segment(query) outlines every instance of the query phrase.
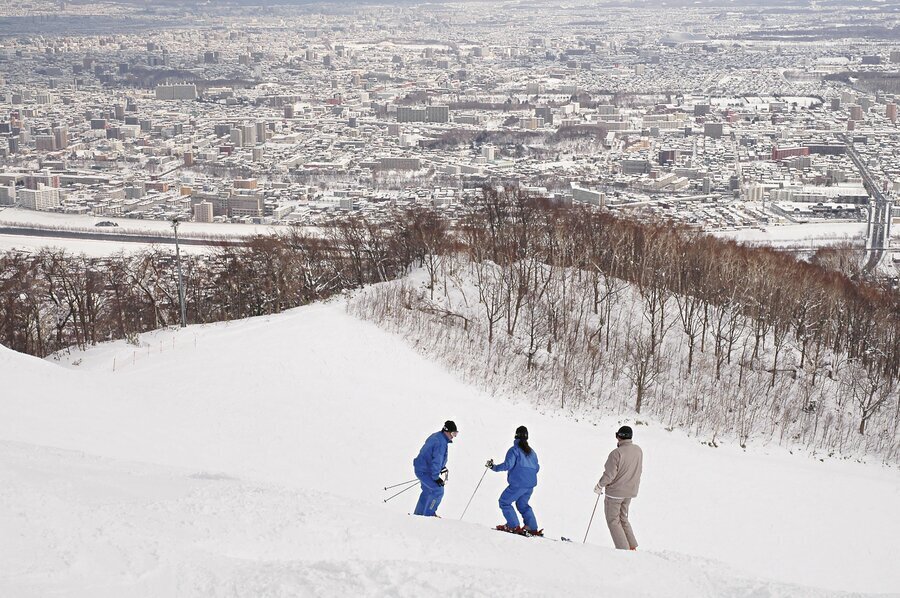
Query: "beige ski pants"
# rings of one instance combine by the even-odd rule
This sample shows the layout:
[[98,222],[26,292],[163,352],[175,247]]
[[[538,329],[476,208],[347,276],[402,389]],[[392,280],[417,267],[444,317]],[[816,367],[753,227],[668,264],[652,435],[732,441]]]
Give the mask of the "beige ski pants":
[[609,530],[616,548],[625,550],[637,547],[637,543],[631,526],[628,519],[628,511],[631,499],[611,498],[607,496],[605,499],[605,515]]

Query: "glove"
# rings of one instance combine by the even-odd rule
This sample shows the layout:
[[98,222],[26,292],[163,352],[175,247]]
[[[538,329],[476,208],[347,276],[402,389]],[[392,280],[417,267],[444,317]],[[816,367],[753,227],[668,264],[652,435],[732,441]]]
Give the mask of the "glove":
[[594,492],[599,495],[603,495],[604,491],[604,487],[600,486],[599,481],[595,488],[594,487]]
[[439,478],[438,477],[435,481],[435,482],[438,486],[443,487],[445,483],[443,479]]
[[494,465],[494,463],[493,459],[490,459],[486,462],[485,467],[492,469],[493,469]]

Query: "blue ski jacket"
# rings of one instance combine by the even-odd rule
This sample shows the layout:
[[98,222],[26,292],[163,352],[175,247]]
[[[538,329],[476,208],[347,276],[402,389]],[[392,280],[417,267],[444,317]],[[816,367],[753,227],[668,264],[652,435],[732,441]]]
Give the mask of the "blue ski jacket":
[[418,455],[413,461],[414,469],[417,477],[426,477],[427,479],[434,480],[438,478],[448,459],[448,446],[451,441],[442,430],[432,434],[427,438]]
[[514,444],[507,452],[504,462],[493,466],[493,471],[508,471],[507,480],[509,486],[519,488],[534,488],[537,484],[537,474],[540,468],[537,455],[534,450],[528,455],[521,449],[517,440]]

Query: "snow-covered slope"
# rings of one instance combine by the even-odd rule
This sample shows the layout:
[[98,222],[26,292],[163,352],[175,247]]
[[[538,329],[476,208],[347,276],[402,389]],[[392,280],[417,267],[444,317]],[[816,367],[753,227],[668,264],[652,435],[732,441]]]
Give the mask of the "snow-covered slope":
[[[580,544],[595,501],[593,489],[619,421],[574,422],[478,392],[427,361],[399,339],[347,315],[339,303],[300,308],[275,317],[145,335],[140,349],[119,341],[73,355],[59,365],[0,350],[0,596],[339,596],[348,595],[571,596],[822,596],[839,592],[900,592],[900,574],[894,564],[900,547],[900,476],[895,470],[849,462],[819,461],[777,450],[748,453],[733,448],[710,448],[653,424],[636,426],[635,441],[645,449],[645,477],[631,514],[641,548],[634,554],[613,551],[601,514],[595,519],[587,547]],[[481,476],[485,459],[504,455],[517,425],[526,424],[543,466],[533,504],[547,535],[575,537],[576,544],[508,536],[487,529],[501,521],[496,500],[505,483],[502,475],[488,472],[463,522],[457,521]],[[409,517],[417,493],[413,490],[384,505],[384,486],[412,478],[411,461],[425,437],[451,417],[462,431],[450,450],[450,478],[440,520]]]

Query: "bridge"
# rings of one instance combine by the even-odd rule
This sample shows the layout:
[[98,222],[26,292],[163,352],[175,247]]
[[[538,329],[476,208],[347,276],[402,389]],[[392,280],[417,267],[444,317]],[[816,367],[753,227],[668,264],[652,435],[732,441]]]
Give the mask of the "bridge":
[[868,209],[868,218],[866,238],[866,250],[869,255],[863,271],[872,272],[883,259],[890,247],[890,240],[893,202],[891,197],[885,194],[857,152],[851,139],[842,134],[838,136],[846,143],[848,153],[861,174],[864,186],[871,197]]

